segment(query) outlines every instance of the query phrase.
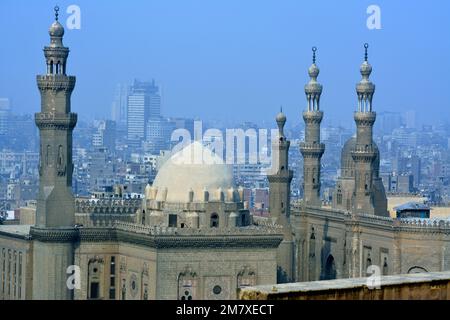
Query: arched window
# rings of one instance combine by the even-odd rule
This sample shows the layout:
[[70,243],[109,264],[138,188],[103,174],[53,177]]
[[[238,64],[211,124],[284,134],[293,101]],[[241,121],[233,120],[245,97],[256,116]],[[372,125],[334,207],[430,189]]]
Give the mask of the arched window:
[[194,273],[191,268],[187,266],[183,272],[178,275],[178,300],[192,300],[196,299],[196,292],[198,281],[198,277],[195,271]]
[[317,280],[316,277],[316,273],[315,252],[316,248],[315,241],[314,227],[312,227],[311,230],[311,234],[309,242],[309,254],[308,273],[308,277],[309,281],[313,281]]
[[419,266],[413,266],[415,267],[411,267],[408,271],[408,274],[417,273],[425,273],[429,272],[424,268]]
[[330,254],[327,259],[326,262],[325,267],[323,280],[329,280],[336,279],[336,269],[334,257]]
[[372,275],[371,274],[371,273],[369,274],[367,271],[372,264],[372,261],[369,253],[366,260],[366,271],[367,275]]
[[388,275],[388,268],[387,257],[384,257],[383,267],[382,272],[383,275]]
[[336,262],[335,264],[333,255],[330,254],[327,259],[325,264],[325,268],[323,272],[323,276],[322,280],[331,280],[336,279]]
[[219,217],[217,213],[213,213],[212,215],[211,213],[210,223],[210,227],[213,228],[218,228],[219,226]]
[[337,203],[338,205],[342,205],[342,190],[339,188],[337,191]]

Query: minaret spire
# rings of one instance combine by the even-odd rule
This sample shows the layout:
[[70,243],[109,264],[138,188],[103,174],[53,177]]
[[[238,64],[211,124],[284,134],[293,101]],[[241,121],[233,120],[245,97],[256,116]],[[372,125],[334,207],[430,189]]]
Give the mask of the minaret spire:
[[278,128],[278,134],[277,139],[273,139],[272,144],[272,166],[271,170],[267,176],[269,183],[269,212],[273,222],[283,227],[284,240],[280,245],[277,252],[277,259],[278,267],[282,270],[286,277],[278,279],[281,282],[288,282],[293,280],[294,273],[293,270],[293,245],[292,232],[290,222],[290,186],[293,176],[293,171],[289,169],[288,157],[290,141],[286,139],[284,132],[284,128],[286,121],[286,115],[280,110],[276,117],[276,121]]
[[358,213],[375,214],[373,182],[376,177],[373,168],[373,164],[377,155],[373,138],[373,126],[376,118],[376,114],[373,110],[372,103],[375,86],[370,80],[369,77],[372,71],[372,67],[368,61],[368,43],[364,44],[365,51],[364,62],[361,64],[360,71],[362,78],[356,86],[356,90],[358,99],[358,106],[354,116],[357,129],[356,143],[352,151],[352,157],[355,163],[355,180],[354,195],[353,212]]
[[55,21],[58,21],[59,11],[60,10],[58,5],[57,4],[54,8],[55,16]]
[[316,62],[316,55],[317,47],[313,46],[315,47],[312,47],[313,56],[312,63],[315,64]]
[[364,46],[365,50],[365,54],[364,58],[365,57],[364,59],[367,63],[368,59],[368,50],[369,46],[368,43],[365,43]]
[[320,191],[320,181],[321,159],[325,149],[325,145],[320,142],[320,124],[323,117],[323,113],[320,109],[320,99],[322,91],[322,85],[317,80],[320,71],[316,64],[316,56],[317,48],[313,46],[312,50],[313,54],[312,63],[308,70],[310,81],[305,86],[305,92],[307,101],[307,105],[306,109],[303,113],[303,118],[305,122],[305,140],[300,145],[300,150],[304,158],[304,181],[303,185],[304,193],[304,201],[306,205],[317,206],[321,206]]

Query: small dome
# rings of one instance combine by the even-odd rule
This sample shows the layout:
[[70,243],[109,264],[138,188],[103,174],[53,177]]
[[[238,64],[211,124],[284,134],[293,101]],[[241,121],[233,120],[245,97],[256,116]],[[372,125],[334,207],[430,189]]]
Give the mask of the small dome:
[[369,77],[372,71],[372,66],[366,61],[364,61],[361,66],[360,69],[361,75],[364,77]]
[[49,35],[52,37],[62,37],[64,34],[64,29],[62,25],[57,21],[55,21],[51,26],[49,30]]
[[314,63],[309,67],[308,72],[309,76],[314,79],[318,77],[320,71],[318,67],[317,67],[315,63]]
[[279,112],[276,117],[276,121],[279,122],[284,122],[282,123],[286,122],[286,117],[284,113],[283,112]]

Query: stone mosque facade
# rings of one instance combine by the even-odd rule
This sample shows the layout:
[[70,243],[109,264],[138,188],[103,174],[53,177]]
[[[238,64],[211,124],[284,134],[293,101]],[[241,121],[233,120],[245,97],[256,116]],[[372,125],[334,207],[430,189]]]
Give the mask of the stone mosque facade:
[[380,153],[372,138],[372,128],[376,118],[372,103],[375,86],[369,79],[372,69],[366,53],[361,69],[362,80],[357,84],[357,110],[353,113],[358,132],[345,145],[342,152],[342,176],[338,179],[331,208],[323,206],[320,197],[320,180],[321,158],[326,147],[320,140],[320,126],[323,115],[320,106],[322,88],[317,79],[319,74],[314,49],[313,63],[309,69],[310,82],[305,86],[307,107],[303,114],[305,125],[305,138],[299,147],[304,159],[304,199],[298,202],[290,202],[290,189],[293,173],[289,168],[288,155],[290,144],[283,131],[287,118],[281,111],[277,116],[278,136],[272,143],[272,167],[267,176],[270,185],[269,218],[252,216],[243,197],[243,189],[234,185],[232,169],[206,147],[196,141],[173,154],[160,169],[152,185],[147,185],[143,199],[104,199],[86,200],[74,199],[72,192],[72,133],[77,121],[77,115],[71,111],[70,98],[77,79],[66,74],[69,49],[63,45],[64,27],[58,22],[58,10],[49,31],[50,43],[44,50],[47,68],[46,74],[37,76],[37,82],[41,97],[41,111],[34,116],[40,132],[39,193],[37,201],[35,223],[31,225],[0,225],[0,299],[107,299],[136,300],[169,299],[191,300],[202,299],[235,299],[239,288],[281,282],[305,281],[366,276],[368,266],[378,266],[381,274],[393,274],[450,270],[450,224],[446,221],[424,220],[414,221],[388,218],[386,197],[379,173]]

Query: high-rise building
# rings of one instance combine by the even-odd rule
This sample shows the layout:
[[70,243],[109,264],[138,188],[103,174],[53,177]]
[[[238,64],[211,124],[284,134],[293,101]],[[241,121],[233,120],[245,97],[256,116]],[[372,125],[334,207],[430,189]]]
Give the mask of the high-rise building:
[[107,148],[109,152],[115,152],[116,132],[116,122],[111,120],[103,120],[99,122],[99,123],[97,132],[93,134],[92,145],[95,147],[103,147]]
[[7,98],[0,98],[0,135],[5,135],[8,133],[10,116],[10,100]]
[[141,146],[142,141],[146,138],[147,124],[149,119],[156,119],[160,117],[161,101],[159,90],[154,81],[150,82],[142,82],[135,80],[131,88],[130,93],[128,96],[127,113],[127,137],[130,145],[137,146]]
[[403,116],[404,116],[404,121],[406,128],[411,129],[415,129],[417,124],[416,121],[416,112],[413,110],[408,110],[410,111],[406,111]]
[[402,117],[400,113],[396,112],[392,112],[386,111],[387,112],[382,112],[378,114],[378,120],[376,125],[375,123],[375,130],[376,130],[382,134],[391,134],[393,130],[394,130],[401,127],[402,125]]
[[113,121],[115,121],[118,126],[125,127],[127,123],[127,100],[130,88],[129,89],[129,85],[123,84],[118,84],[115,91],[114,98],[112,105],[111,115]]
[[172,133],[176,128],[175,123],[165,118],[162,117],[158,118],[152,118],[148,120],[147,124],[146,137],[147,151],[153,154],[159,154],[161,150],[170,150],[171,146],[171,137]]

